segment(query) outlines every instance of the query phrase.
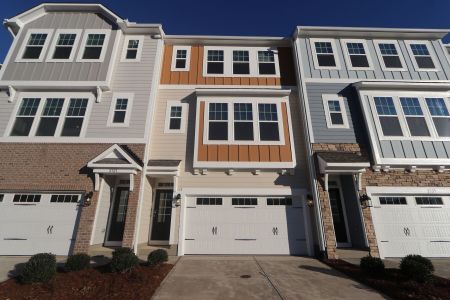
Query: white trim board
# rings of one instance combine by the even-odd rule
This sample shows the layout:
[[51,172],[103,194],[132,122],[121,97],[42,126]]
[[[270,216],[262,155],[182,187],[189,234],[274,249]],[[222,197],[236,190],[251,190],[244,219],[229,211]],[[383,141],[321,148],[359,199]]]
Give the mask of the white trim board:
[[181,190],[182,196],[187,197],[193,196],[212,195],[234,196],[235,195],[244,196],[283,196],[300,196],[308,194],[308,189],[298,188],[281,187],[277,188],[276,187],[270,188],[262,188],[255,188],[182,188]]

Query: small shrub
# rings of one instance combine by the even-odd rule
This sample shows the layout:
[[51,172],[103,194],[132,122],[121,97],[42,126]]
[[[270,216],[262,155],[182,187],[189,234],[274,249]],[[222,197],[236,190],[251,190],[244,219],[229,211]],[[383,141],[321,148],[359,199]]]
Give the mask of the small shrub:
[[383,262],[380,258],[370,256],[366,256],[366,257],[361,258],[360,265],[361,270],[365,273],[367,274],[380,275],[384,274],[385,270],[385,266]]
[[168,254],[166,250],[162,249],[152,251],[148,256],[148,260],[147,258],[148,265],[153,266],[155,266],[163,263],[167,261],[168,261]]
[[408,278],[420,282],[425,282],[431,279],[434,271],[434,266],[430,260],[419,255],[408,255],[402,259],[400,265],[400,269],[403,275]]
[[89,255],[82,253],[78,254],[76,254],[69,256],[65,265],[65,270],[68,272],[77,271],[86,269],[90,268],[90,259],[91,259]]
[[129,271],[135,267],[139,265],[139,260],[138,258],[133,252],[130,248],[118,248],[113,252],[112,257],[111,264],[110,264],[112,273],[113,272],[125,272]]
[[33,255],[25,265],[23,269],[19,278],[21,282],[26,283],[43,282],[47,282],[53,278],[56,273],[57,268],[55,255],[48,253],[38,253],[40,254]]

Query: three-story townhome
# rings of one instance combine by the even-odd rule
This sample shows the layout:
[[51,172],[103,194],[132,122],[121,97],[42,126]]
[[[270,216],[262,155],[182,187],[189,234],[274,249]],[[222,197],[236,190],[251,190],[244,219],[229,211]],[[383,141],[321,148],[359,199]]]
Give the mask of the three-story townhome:
[[6,26],[13,36],[12,44],[0,72],[0,255],[28,255],[40,252],[50,252],[60,255],[76,252],[88,252],[91,245],[134,246],[138,237],[135,233],[136,221],[142,195],[143,170],[151,124],[151,116],[157,85],[163,32],[160,25],[130,23],[99,4],[42,4],[4,21]]
[[149,203],[141,212],[141,224],[142,242],[152,245],[165,244],[177,249],[179,254],[312,254],[312,239],[310,227],[309,208],[305,203],[308,186],[305,146],[301,124],[291,44],[290,39],[263,37],[188,36],[166,36],[161,74],[146,168],[145,197],[154,197],[153,204]]
[[294,35],[294,46],[296,50],[296,59],[301,85],[300,91],[307,138],[309,142],[308,153],[319,236],[318,247],[330,257],[338,257],[340,248],[367,248],[372,255],[384,257],[401,257],[410,253],[431,257],[449,257],[450,251],[450,68],[448,53],[440,40],[449,32],[447,30],[315,27],[298,27]]

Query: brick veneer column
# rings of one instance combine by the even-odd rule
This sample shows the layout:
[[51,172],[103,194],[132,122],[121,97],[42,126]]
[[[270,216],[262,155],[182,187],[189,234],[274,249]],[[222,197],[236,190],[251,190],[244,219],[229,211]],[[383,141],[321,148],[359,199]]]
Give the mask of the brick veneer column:
[[139,193],[141,177],[141,172],[137,172],[139,173],[135,175],[134,182],[134,188],[132,192],[130,192],[129,196],[126,216],[124,232],[122,246],[124,247],[133,248],[133,241],[135,233],[135,226],[136,222],[137,212],[139,197]]
[[324,181],[319,179],[318,177],[317,186],[320,204],[322,215],[322,219],[324,231],[327,257],[331,259],[337,259],[338,257],[336,250],[336,243],[334,227],[332,217],[332,213],[328,195],[327,190],[326,192],[323,185]]
[[74,249],[73,253],[87,253],[89,249],[90,244],[90,240],[93,228],[93,224],[94,222],[96,209],[98,202],[99,196],[99,192],[94,192],[91,200],[91,204],[88,206],[80,206],[81,212],[75,242]]

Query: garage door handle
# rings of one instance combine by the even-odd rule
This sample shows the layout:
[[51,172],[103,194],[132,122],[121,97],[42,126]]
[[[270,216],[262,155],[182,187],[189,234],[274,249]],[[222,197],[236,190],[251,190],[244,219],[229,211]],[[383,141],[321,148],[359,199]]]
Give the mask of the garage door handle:
[[212,233],[213,235],[217,235],[217,233],[218,231],[216,226],[212,227]]
[[273,227],[272,231],[273,233],[273,235],[278,235],[278,228],[277,227]]
[[49,225],[47,228],[47,234],[52,234],[52,231],[54,226],[53,225]]
[[404,227],[404,231],[403,229],[405,236],[410,236],[410,229],[408,227]]

